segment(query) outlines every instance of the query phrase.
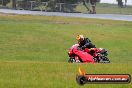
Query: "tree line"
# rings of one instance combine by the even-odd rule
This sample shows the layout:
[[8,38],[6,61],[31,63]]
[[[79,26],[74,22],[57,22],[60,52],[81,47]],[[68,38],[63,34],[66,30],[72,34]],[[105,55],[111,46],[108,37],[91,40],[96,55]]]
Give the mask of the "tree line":
[[[47,7],[51,10],[49,11],[59,11],[57,10],[61,9],[61,11],[65,11],[68,10],[72,12],[74,11],[74,8],[76,8],[76,5],[70,5],[73,4],[83,3],[83,4],[89,13],[94,13],[92,14],[96,13],[96,9],[95,6],[96,8],[96,3],[101,1],[99,0],[0,0],[0,4],[3,6],[5,6],[9,3],[12,3],[12,8],[15,9],[18,7],[16,6],[20,6],[24,9],[30,9],[31,7],[31,3],[29,2],[34,1],[39,5],[42,3],[40,2],[47,2],[48,3]],[[123,1],[121,0],[115,0],[118,2],[118,6],[122,8],[123,6]],[[59,8],[58,3],[63,3],[65,4],[61,4],[61,8]],[[88,3],[90,3],[92,8],[92,9],[89,8]],[[126,7],[127,0],[125,0],[125,5]]]
[[[48,3],[47,7],[50,8],[51,11],[57,11],[59,7],[57,7],[58,3],[64,3],[62,4],[61,5],[61,11],[65,11],[66,9],[70,11],[74,11],[74,7],[75,9],[76,5],[70,5],[73,4],[83,3],[83,4],[87,9],[89,12],[94,13],[95,13],[95,8],[96,2],[99,2],[101,0],[0,0],[0,5],[1,3],[4,7],[5,6],[9,3],[12,3],[12,8],[15,9],[16,9],[17,6],[20,6],[25,9],[30,9],[31,6],[29,5],[31,4],[30,1],[34,1],[38,4],[40,5],[41,2],[48,2]],[[90,10],[88,6],[87,7],[88,3],[91,3],[92,5],[92,10]]]

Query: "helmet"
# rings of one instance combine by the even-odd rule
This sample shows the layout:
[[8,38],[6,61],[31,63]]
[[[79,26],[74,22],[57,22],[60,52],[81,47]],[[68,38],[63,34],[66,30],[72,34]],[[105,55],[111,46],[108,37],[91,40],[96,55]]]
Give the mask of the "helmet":
[[78,40],[76,41],[80,41],[79,42],[84,40],[84,36],[82,35],[77,35],[76,39]]

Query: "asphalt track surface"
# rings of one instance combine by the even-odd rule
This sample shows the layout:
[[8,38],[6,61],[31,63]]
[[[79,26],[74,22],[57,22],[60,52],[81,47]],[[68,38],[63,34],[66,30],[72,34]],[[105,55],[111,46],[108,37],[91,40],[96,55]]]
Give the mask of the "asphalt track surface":
[[72,17],[87,18],[93,18],[102,19],[115,20],[130,21],[132,21],[132,15],[127,15],[113,14],[91,14],[77,13],[69,13],[55,12],[49,12],[35,11],[22,10],[18,10],[6,9],[0,9],[0,13],[16,14],[27,15],[36,15],[51,16],[59,16],[68,17]]

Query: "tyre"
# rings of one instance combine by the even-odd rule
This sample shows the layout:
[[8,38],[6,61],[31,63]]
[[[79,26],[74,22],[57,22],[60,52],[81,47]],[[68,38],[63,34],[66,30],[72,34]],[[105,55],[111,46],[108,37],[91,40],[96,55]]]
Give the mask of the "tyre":
[[76,60],[72,57],[70,57],[68,61],[68,63],[74,63],[75,61]]

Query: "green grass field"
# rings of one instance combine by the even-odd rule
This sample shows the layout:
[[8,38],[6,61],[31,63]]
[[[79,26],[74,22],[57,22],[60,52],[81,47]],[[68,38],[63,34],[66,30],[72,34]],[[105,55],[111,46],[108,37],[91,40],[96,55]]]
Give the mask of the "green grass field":
[[[90,38],[97,47],[102,47],[107,49],[109,53],[109,58],[112,62],[109,64],[82,64],[82,68],[84,68],[88,74],[101,74],[105,73],[107,74],[111,73],[116,74],[128,74],[132,75],[132,57],[131,59],[132,51],[132,22],[122,21],[103,20],[93,19],[70,18],[62,17],[53,17],[41,16],[19,15],[15,15],[1,14],[0,17],[0,88],[80,88],[80,87],[75,80],[76,74],[78,73],[78,69],[79,65],[77,64],[71,64],[67,63],[67,51],[71,45],[75,44],[76,42],[75,38],[77,34],[82,34]],[[109,88],[132,88],[132,83],[128,84],[90,84],[82,86],[81,87],[86,88],[100,88],[104,87]]]

